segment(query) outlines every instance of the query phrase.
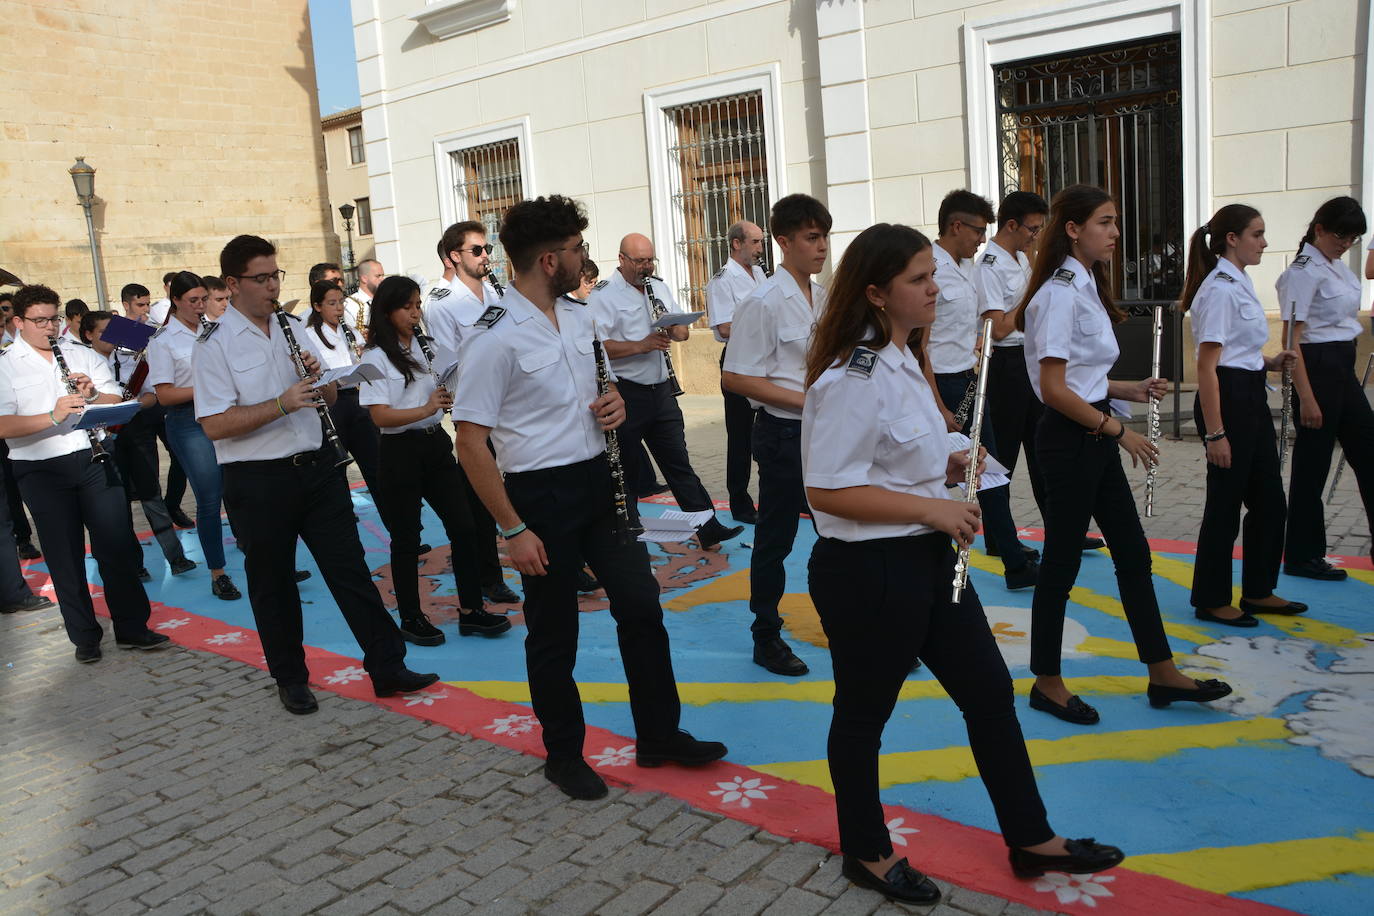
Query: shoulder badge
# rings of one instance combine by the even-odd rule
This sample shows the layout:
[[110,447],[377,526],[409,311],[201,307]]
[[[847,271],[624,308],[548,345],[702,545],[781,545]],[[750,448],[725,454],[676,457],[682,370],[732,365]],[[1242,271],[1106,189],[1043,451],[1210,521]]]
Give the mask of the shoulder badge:
[[877,354],[874,350],[860,346],[855,348],[846,368],[847,374],[865,378],[870,378],[876,364]]
[[605,288],[609,283],[609,279],[603,279],[594,285],[593,290],[599,290]]
[[1071,285],[1075,277],[1075,272],[1066,268],[1061,268],[1056,270],[1052,278],[1053,282],[1066,286]]
[[506,313],[506,308],[494,305],[487,308],[476,322],[474,323],[474,327],[488,329],[495,325]]
[[1295,257],[1292,263],[1292,266],[1300,269],[1305,267],[1311,259],[1309,255],[1300,255]]
[[712,279],[718,279],[722,277],[726,270],[726,266],[722,266],[713,274]]
[[195,340],[199,342],[207,341],[220,327],[220,322],[209,322],[202,330]]
[[436,287],[430,291],[429,296],[430,299],[438,300],[447,296],[451,293],[451,289],[447,287]]
[[1234,277],[1224,271],[1218,271],[1217,274],[1218,278],[1219,278],[1232,283],[1236,282]]
[[980,262],[987,265],[994,264],[996,260],[996,255],[991,252],[986,252]]

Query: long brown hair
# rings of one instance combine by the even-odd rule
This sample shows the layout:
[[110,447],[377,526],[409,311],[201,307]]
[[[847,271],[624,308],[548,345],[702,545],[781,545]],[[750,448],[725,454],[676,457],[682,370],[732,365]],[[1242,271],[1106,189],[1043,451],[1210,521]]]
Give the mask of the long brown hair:
[[[904,225],[877,223],[859,233],[846,249],[832,278],[825,307],[813,333],[806,359],[806,385],[808,389],[831,365],[848,358],[857,345],[879,350],[892,340],[892,325],[884,310],[873,305],[866,293],[868,286],[885,287],[904,271],[914,256],[930,247],[930,242],[921,232]],[[907,342],[908,347],[919,348],[921,333],[917,328],[911,332]]]
[[1253,220],[1260,216],[1259,210],[1244,204],[1229,204],[1217,211],[1208,222],[1193,233],[1189,243],[1185,285],[1180,307],[1184,313],[1189,309],[1203,281],[1216,266],[1220,258],[1225,255],[1227,248],[1227,236],[1232,233],[1241,236]]
[[[1017,311],[1015,323],[1018,330],[1025,331],[1026,306],[1043,285],[1049,281],[1065,259],[1072,255],[1072,240],[1065,229],[1069,222],[1084,226],[1096,210],[1113,199],[1106,191],[1091,185],[1077,184],[1062,189],[1052,200],[1049,217],[1024,296]],[[1112,323],[1124,321],[1126,316],[1115,304],[1101,264],[1085,265],[1093,274],[1099,297]]]

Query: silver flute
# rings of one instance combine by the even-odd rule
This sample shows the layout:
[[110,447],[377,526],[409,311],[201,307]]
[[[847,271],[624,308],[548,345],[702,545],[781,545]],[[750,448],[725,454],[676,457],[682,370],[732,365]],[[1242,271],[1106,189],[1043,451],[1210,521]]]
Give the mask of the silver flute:
[[[636,523],[631,513],[623,464],[619,446],[617,429],[605,429],[604,433],[606,445],[606,453],[614,488],[613,498],[615,513],[614,533],[620,544],[632,544],[644,529]],[[602,397],[609,393],[610,385],[605,354],[599,339],[593,338],[592,346],[595,360],[598,397]]]
[[[979,356],[976,389],[973,405],[973,419],[969,439],[968,463],[965,471],[965,486],[964,501],[969,504],[977,500],[979,455],[986,403],[986,395],[993,339],[992,334],[992,318],[984,319],[982,333],[982,345]],[[953,603],[958,604],[967,585],[970,550],[969,546],[960,546],[954,571],[952,598]]]
[[[447,391],[435,369],[435,353],[431,346],[433,338],[426,335],[423,328],[419,324],[412,326],[412,334],[418,343],[426,362],[426,366],[438,391]],[[449,411],[445,409],[444,414],[448,415]]]
[[[62,353],[57,337],[53,335],[50,339],[51,351],[62,380],[69,394],[75,395],[79,394],[78,386],[72,378],[68,365]],[[90,444],[93,461],[103,463],[110,461],[111,457],[109,453],[105,448],[96,429],[86,429]]]
[[[654,291],[652,283],[653,277],[645,276],[643,281],[645,293],[649,300],[654,321],[661,319],[667,312],[666,307]],[[669,351],[664,351],[663,356],[667,371],[667,380],[672,384],[672,396],[677,397],[685,393],[678,381]],[[669,336],[666,330],[657,332]]]
[[[1151,379],[1160,378],[1163,320],[1163,304],[1154,306],[1151,375]],[[1159,400],[1148,395],[1148,437],[1151,444],[1157,449],[1161,434],[1160,409]],[[1147,518],[1154,516],[1157,469],[1157,461],[1151,460],[1148,464],[1145,485],[1145,514]]]
[[968,421],[977,389],[977,381],[973,380],[969,384],[960,403],[954,413],[954,421],[960,431]]
[[[290,319],[280,303],[273,300],[273,309],[286,342],[291,359],[298,376],[302,380],[311,380],[312,376],[305,364],[302,351],[290,326]],[[335,456],[334,466],[341,467],[347,465],[352,461],[338,433],[329,409],[320,396],[315,405],[321,421],[324,435]]]
[[[1278,446],[1279,452],[1280,473],[1282,474],[1286,463],[1289,433],[1292,422],[1293,370],[1286,364],[1282,370],[1281,393],[1281,416],[1280,433]],[[1284,350],[1292,350],[1296,327],[1296,302],[1291,302],[1290,307],[1290,318],[1284,341]]]
[[[1346,455],[1343,449],[1330,484],[1326,499],[1327,504],[1331,503],[1343,473],[1346,463]],[[1374,353],[1370,353],[1361,381],[1361,391],[1367,386],[1374,370]]]

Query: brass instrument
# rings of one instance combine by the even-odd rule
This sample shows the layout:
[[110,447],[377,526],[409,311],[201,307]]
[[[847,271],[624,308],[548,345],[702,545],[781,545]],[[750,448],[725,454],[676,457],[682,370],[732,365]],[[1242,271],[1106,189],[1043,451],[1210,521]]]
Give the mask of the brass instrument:
[[[1292,423],[1293,376],[1291,367],[1285,366],[1282,371],[1281,394],[1282,399],[1280,433],[1278,447],[1279,453],[1280,475],[1284,471],[1288,447],[1288,436]],[[1290,318],[1284,341],[1284,350],[1293,349],[1296,326],[1296,302],[1291,302],[1290,307]]]
[[[431,346],[433,339],[425,334],[423,328],[419,325],[414,325],[411,332],[419,344],[426,362],[426,366],[437,390],[446,391],[440,380],[434,365],[435,354]],[[445,416],[450,413],[446,409]]]
[[[973,416],[965,479],[964,501],[969,504],[977,500],[979,455],[986,404],[986,395],[992,347],[992,318],[983,321],[982,344],[979,356],[977,385],[973,406]],[[967,585],[970,548],[962,545],[959,549],[954,572],[952,598],[953,603],[958,604]]]
[[[647,275],[643,278],[644,290],[649,301],[654,322],[660,319],[667,313],[666,307],[659,297],[655,294],[652,282],[656,278]],[[678,397],[685,393],[678,381],[669,351],[663,351],[663,357],[667,372],[667,380],[672,386],[672,397]],[[668,336],[668,332],[664,329],[657,332]]]
[[[302,380],[311,380],[312,376],[306,367],[301,349],[290,326],[290,318],[279,302],[274,300],[272,304],[274,312],[286,342],[291,359],[298,376]],[[321,421],[325,438],[335,454],[335,467],[343,467],[352,461],[340,438],[327,406],[322,398],[316,401],[316,409]]]
[[[613,498],[616,518],[614,532],[620,544],[632,544],[644,530],[631,514],[623,463],[619,446],[617,429],[606,429],[604,433],[606,444],[606,453],[614,488]],[[593,351],[595,360],[598,396],[605,396],[610,390],[609,375],[605,356],[600,339],[593,338]]]
[[[51,336],[50,340],[51,350],[62,380],[69,394],[75,395],[80,393],[78,387],[71,377],[70,370],[62,353],[57,336]],[[108,467],[111,457],[110,453],[105,449],[97,430],[87,428],[86,432],[89,440],[93,461],[104,464]]]
[[363,348],[358,338],[353,332],[346,322],[340,321],[339,326],[346,344],[357,359],[361,360]]
[[[1158,378],[1161,370],[1161,358],[1163,319],[1163,305],[1154,306],[1151,378]],[[1148,403],[1148,437],[1151,444],[1157,448],[1161,435],[1160,408],[1159,401],[1149,396]],[[1145,486],[1145,514],[1147,518],[1155,516],[1154,509],[1157,469],[1157,461],[1151,460],[1148,465]]]
[[[1331,482],[1325,502],[1329,505],[1333,498],[1343,473],[1346,463],[1346,455],[1343,449]],[[1361,381],[1361,391],[1367,386],[1374,368],[1374,353],[1370,353]]]

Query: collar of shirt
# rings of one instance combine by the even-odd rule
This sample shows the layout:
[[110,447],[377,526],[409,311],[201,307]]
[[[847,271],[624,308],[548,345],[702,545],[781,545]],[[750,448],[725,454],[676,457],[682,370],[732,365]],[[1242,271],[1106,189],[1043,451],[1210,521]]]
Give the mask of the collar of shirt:
[[1096,301],[1100,302],[1093,273],[1073,256],[1067,256],[1058,269],[1062,270],[1067,269],[1073,273],[1071,284],[1076,290],[1084,290]]
[[957,271],[966,282],[970,280],[971,268],[974,262],[967,259],[959,260],[952,255],[937,242],[932,243],[933,253],[936,264],[937,275],[942,265]]
[[[1219,258],[1217,264],[1203,281],[1214,279],[1219,274],[1224,273],[1236,284],[1240,286],[1245,298],[1258,300],[1252,279],[1245,267],[1240,267],[1225,258]],[[1219,282],[1226,283],[1224,278]]]
[[812,296],[809,302],[791,272],[781,266],[772,276],[785,298],[794,299],[810,311],[816,313],[823,302],[824,288],[813,280],[809,280]]
[[726,260],[725,271],[737,278],[747,282],[752,287],[763,281],[762,270],[755,265],[747,267],[732,257]]

